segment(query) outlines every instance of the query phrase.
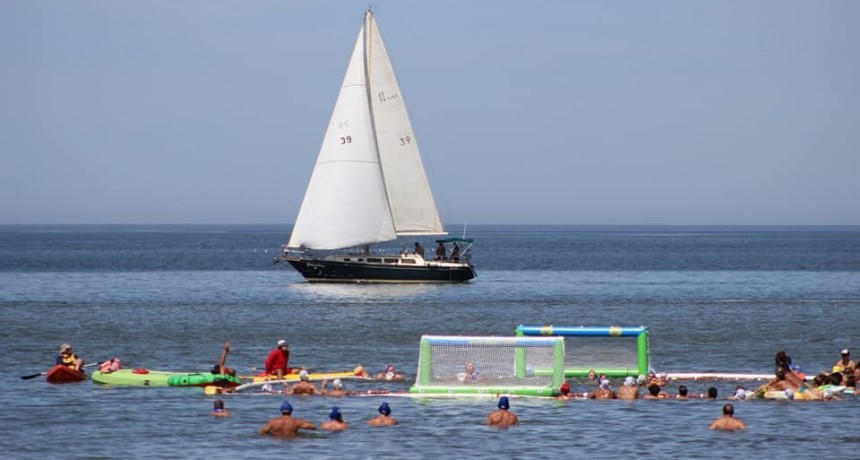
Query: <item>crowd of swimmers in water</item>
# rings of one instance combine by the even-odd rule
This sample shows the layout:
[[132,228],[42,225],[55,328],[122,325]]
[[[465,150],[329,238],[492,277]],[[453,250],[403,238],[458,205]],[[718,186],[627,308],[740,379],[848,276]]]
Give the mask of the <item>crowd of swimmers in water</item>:
[[[838,360],[829,372],[821,372],[807,383],[807,377],[784,350],[779,350],[774,359],[774,379],[752,391],[739,384],[727,400],[743,400],[762,396],[769,392],[781,392],[785,400],[804,399],[822,400],[839,399],[833,389],[855,391],[860,377],[860,369],[851,358],[849,349],[842,349]],[[588,399],[608,400],[665,399],[718,399],[717,387],[709,387],[705,393],[690,393],[686,385],[678,385],[676,393],[667,392],[668,374],[658,374],[652,371],[637,377],[627,376],[616,392],[606,375],[591,371],[587,375],[589,383],[598,387],[591,391],[574,394],[568,381],[561,385],[557,400]],[[290,395],[313,395],[344,396],[369,393],[345,391],[341,379],[333,379],[332,388],[328,388],[326,379],[319,388],[311,381],[307,370],[299,370],[296,384],[284,383],[282,388],[277,389],[270,383],[262,384],[262,392]],[[292,417],[293,407],[289,401],[284,401],[280,407],[281,417],[270,420],[259,433],[288,437],[294,436],[301,430],[316,430],[318,426],[306,420]],[[285,340],[279,340],[276,348],[267,356],[265,374],[278,379],[296,371],[288,367],[289,349]],[[486,425],[504,427],[518,424],[518,417],[511,411],[508,397],[500,396],[496,410],[487,417]],[[734,418],[734,406],[730,403],[723,405],[723,414],[710,425],[711,430],[741,430],[746,428],[744,422]],[[320,430],[341,431],[349,427],[339,406],[332,406],[328,420],[320,425]],[[75,355],[70,344],[62,344],[56,363],[79,369],[83,367],[83,359]],[[391,416],[391,407],[384,401],[378,408],[379,414],[366,422],[372,426],[394,426],[399,422]],[[395,382],[407,381],[407,377],[397,372],[394,365],[388,364],[384,370],[373,376],[373,380]],[[235,370],[226,367],[226,358],[231,349],[230,342],[225,342],[219,362],[213,368],[212,373],[235,375]],[[477,380],[478,374],[473,363],[466,363],[466,372],[458,376],[458,381]],[[220,417],[230,416],[222,399],[214,401],[213,416]],[[354,374],[368,376],[367,372],[360,366],[354,370]],[[113,359],[102,364],[114,364]]]

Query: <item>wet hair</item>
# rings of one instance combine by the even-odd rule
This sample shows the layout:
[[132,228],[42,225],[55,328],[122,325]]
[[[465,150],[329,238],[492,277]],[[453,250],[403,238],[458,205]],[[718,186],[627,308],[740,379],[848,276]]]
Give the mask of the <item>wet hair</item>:
[[830,384],[835,385],[841,385],[842,380],[843,376],[841,372],[835,372],[830,375]]
[[658,396],[661,389],[659,385],[655,384],[648,385],[648,389],[649,393],[653,396]]
[[722,411],[724,415],[732,415],[734,414],[733,405],[729,403],[728,403],[723,406],[723,407]]
[[679,396],[687,396],[688,392],[687,386],[681,385],[678,388],[678,392]]
[[716,388],[714,387],[710,387],[709,389],[708,387],[707,393],[709,398],[716,399],[718,394],[718,392]]
[[775,374],[777,379],[780,380],[784,380],[786,376],[786,374],[784,368],[780,368]]
[[223,410],[224,408],[224,401],[220,399],[216,399],[214,402],[213,408],[216,410]]

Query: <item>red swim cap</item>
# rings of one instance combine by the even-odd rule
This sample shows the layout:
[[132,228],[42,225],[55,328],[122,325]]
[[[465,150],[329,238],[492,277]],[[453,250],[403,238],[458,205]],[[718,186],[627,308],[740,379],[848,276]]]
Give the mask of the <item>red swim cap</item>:
[[565,383],[561,385],[560,389],[561,393],[565,395],[569,393],[570,391],[570,385],[567,383]]

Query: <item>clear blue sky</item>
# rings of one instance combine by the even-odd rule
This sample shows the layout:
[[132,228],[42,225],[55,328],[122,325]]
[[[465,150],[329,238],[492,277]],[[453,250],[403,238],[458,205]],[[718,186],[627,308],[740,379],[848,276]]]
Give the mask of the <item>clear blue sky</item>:
[[[860,224],[860,1],[731,0],[727,1],[413,1],[371,2],[398,76],[443,217],[446,223],[627,224]],[[58,1],[0,0],[0,224],[56,223],[292,223],[296,215],[368,1]]]

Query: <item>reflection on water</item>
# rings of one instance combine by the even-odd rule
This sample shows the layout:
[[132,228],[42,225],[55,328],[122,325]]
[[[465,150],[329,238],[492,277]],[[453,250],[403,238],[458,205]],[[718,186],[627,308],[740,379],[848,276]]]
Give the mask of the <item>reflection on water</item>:
[[302,297],[308,300],[324,300],[335,301],[342,300],[359,303],[377,301],[383,301],[387,302],[396,299],[424,296],[446,288],[444,285],[434,284],[403,284],[363,283],[359,284],[349,283],[318,283],[294,282],[287,285],[291,293]]

